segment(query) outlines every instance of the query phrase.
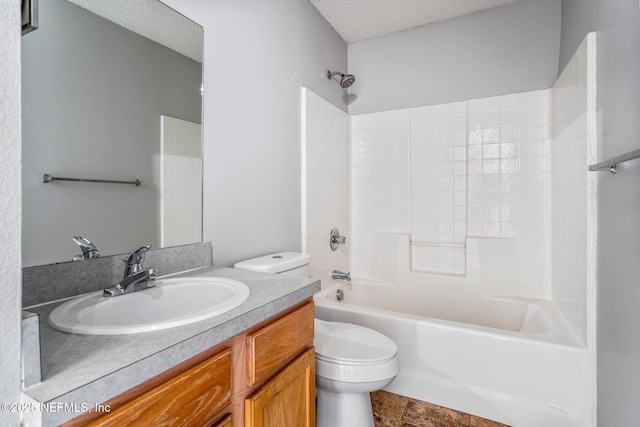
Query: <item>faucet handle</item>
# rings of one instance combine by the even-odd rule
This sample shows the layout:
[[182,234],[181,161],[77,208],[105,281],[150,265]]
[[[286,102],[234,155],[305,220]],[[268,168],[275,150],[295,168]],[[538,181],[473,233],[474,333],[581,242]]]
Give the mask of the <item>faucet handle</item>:
[[125,264],[125,278],[132,274],[139,272],[143,269],[143,264],[146,251],[150,249],[153,245],[146,245],[134,250],[123,260]]
[[336,251],[338,249],[338,245],[341,244],[346,244],[346,237],[340,234],[339,230],[337,228],[333,228],[331,231],[330,236],[330,247],[332,251]]
[[97,249],[94,244],[87,239],[81,236],[75,236],[72,238],[75,243],[79,245],[81,250],[81,254],[73,257],[73,261],[76,261],[101,257]]

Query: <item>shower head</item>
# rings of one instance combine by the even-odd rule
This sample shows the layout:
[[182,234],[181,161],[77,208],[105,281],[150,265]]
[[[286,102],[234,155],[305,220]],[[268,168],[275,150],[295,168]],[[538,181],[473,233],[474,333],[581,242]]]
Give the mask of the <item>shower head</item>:
[[327,75],[328,79],[331,79],[333,75],[341,75],[340,86],[343,88],[347,88],[351,86],[355,81],[355,76],[350,74],[344,74],[340,72],[337,72],[327,71]]

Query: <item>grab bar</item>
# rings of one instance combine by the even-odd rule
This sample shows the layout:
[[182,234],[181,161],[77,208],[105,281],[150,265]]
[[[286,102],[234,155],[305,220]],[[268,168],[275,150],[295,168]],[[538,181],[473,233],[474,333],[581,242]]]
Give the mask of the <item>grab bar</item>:
[[587,166],[589,171],[606,171],[610,172],[614,174],[618,171],[617,165],[621,163],[635,159],[640,157],[640,149],[636,149],[627,153],[617,156],[605,161],[595,164]]
[[136,187],[141,185],[141,181],[137,179],[130,181],[106,180],[94,179],[74,178],[70,178],[54,177],[48,174],[43,174],[43,183],[48,183],[52,181],[63,181],[82,182],[99,183],[103,183],[124,184],[135,185]]

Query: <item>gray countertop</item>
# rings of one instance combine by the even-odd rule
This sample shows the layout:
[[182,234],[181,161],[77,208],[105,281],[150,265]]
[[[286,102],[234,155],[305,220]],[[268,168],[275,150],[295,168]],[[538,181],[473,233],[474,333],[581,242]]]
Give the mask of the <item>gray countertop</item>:
[[[297,303],[311,296],[320,290],[320,281],[315,279],[296,278],[262,273],[247,272],[226,268],[219,269],[209,268],[188,275],[194,277],[220,277],[238,280],[246,284],[251,292],[249,299],[237,308],[216,317],[189,325],[159,331],[124,335],[103,336],[70,334],[52,329],[46,322],[48,315],[60,302],[29,309],[40,316],[40,337],[42,381],[25,389],[25,393],[39,403],[47,403],[59,408],[66,404],[66,408],[91,408],[155,376]],[[81,414],[72,411],[42,411],[43,426],[57,425]]]

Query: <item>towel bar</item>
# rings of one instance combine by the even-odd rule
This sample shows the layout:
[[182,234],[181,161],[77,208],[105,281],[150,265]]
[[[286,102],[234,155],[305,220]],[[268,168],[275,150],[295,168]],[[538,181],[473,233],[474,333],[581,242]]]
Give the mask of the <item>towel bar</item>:
[[605,161],[595,164],[587,166],[589,171],[606,171],[610,172],[614,174],[618,171],[617,166],[618,164],[635,159],[640,157],[640,149],[637,149],[630,152],[617,156]]
[[130,181],[106,180],[94,179],[72,178],[68,178],[54,177],[48,174],[43,174],[43,183],[48,183],[52,181],[64,181],[81,182],[102,183],[125,184],[139,186],[141,185],[141,181],[137,179]]

